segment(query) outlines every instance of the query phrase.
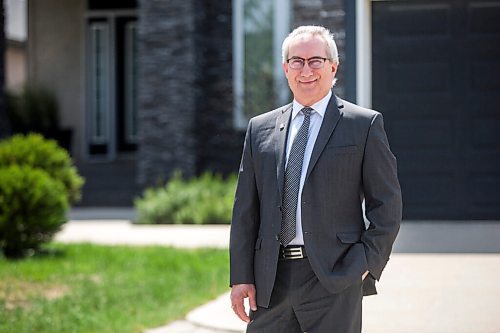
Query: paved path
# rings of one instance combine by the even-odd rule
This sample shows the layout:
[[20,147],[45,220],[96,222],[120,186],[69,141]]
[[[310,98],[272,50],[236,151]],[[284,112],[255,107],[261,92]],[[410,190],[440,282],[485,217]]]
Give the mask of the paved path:
[[108,220],[102,221],[90,220],[88,221],[79,221],[67,223],[61,231],[56,236],[57,241],[69,243],[88,242],[99,244],[122,245],[155,245],[172,246],[182,248],[197,248],[201,247],[228,248],[229,240],[229,226],[225,225],[202,226],[196,225],[135,225],[126,220]]
[[[500,222],[472,222],[404,222],[395,245],[395,250],[378,286],[379,295],[365,298],[363,302],[364,310],[363,333],[500,333],[500,285],[497,280],[500,275]],[[128,221],[133,218],[133,211],[122,210],[73,210],[70,216],[72,220],[55,238],[62,242],[93,242],[103,244],[122,244],[139,245],[152,244],[182,247],[209,247],[228,248],[229,226],[145,226],[133,225]],[[159,328],[148,330],[147,333],[217,333],[244,332],[244,325],[232,314],[227,293],[218,298],[190,312],[185,319]],[[98,219],[102,215],[106,220]],[[113,216],[121,219],[112,220]]]

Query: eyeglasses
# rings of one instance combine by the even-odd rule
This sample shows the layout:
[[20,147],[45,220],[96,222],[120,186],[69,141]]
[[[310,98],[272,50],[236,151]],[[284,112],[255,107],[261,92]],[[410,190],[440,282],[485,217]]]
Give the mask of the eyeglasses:
[[289,59],[288,58],[287,62],[290,68],[298,70],[303,68],[306,62],[311,69],[319,69],[323,68],[324,65],[326,60],[328,60],[327,58],[319,57],[312,57],[308,59],[306,59],[299,57],[293,57]]

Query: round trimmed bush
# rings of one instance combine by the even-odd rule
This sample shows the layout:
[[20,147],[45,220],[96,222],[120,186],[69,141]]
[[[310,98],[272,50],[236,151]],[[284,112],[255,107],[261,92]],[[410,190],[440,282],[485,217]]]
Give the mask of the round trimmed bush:
[[0,142],[0,167],[4,167],[14,165],[24,165],[41,169],[48,173],[52,178],[60,181],[64,186],[63,191],[71,204],[79,200],[81,196],[81,188],[84,182],[83,178],[78,175],[76,168],[72,165],[72,161],[67,151],[57,145],[56,141],[44,139],[40,134],[29,134],[27,135],[16,135],[6,140]]
[[49,241],[60,228],[65,221],[65,214],[68,207],[68,203],[63,184],[59,181],[54,179],[44,171],[27,166],[12,166],[0,168],[0,248],[4,253],[6,257],[20,257],[29,249],[37,249],[41,243]]

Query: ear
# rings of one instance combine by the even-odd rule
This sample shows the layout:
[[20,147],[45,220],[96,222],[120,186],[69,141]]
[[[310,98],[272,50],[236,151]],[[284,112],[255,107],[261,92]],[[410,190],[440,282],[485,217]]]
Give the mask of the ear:
[[288,74],[289,69],[288,68],[288,64],[287,63],[283,63],[283,68],[286,76],[286,74]]
[[332,72],[335,76],[338,67],[338,63],[332,63]]

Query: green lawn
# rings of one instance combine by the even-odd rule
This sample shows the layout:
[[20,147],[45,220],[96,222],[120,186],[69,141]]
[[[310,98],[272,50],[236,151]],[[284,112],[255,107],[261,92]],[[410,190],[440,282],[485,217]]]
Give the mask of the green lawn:
[[139,247],[53,244],[47,247],[47,253],[18,261],[10,261],[0,256],[0,332],[38,332],[141,332],[145,329],[160,326],[170,321],[181,318],[191,309],[219,295],[228,289],[228,255],[226,250],[182,250],[164,247]]

